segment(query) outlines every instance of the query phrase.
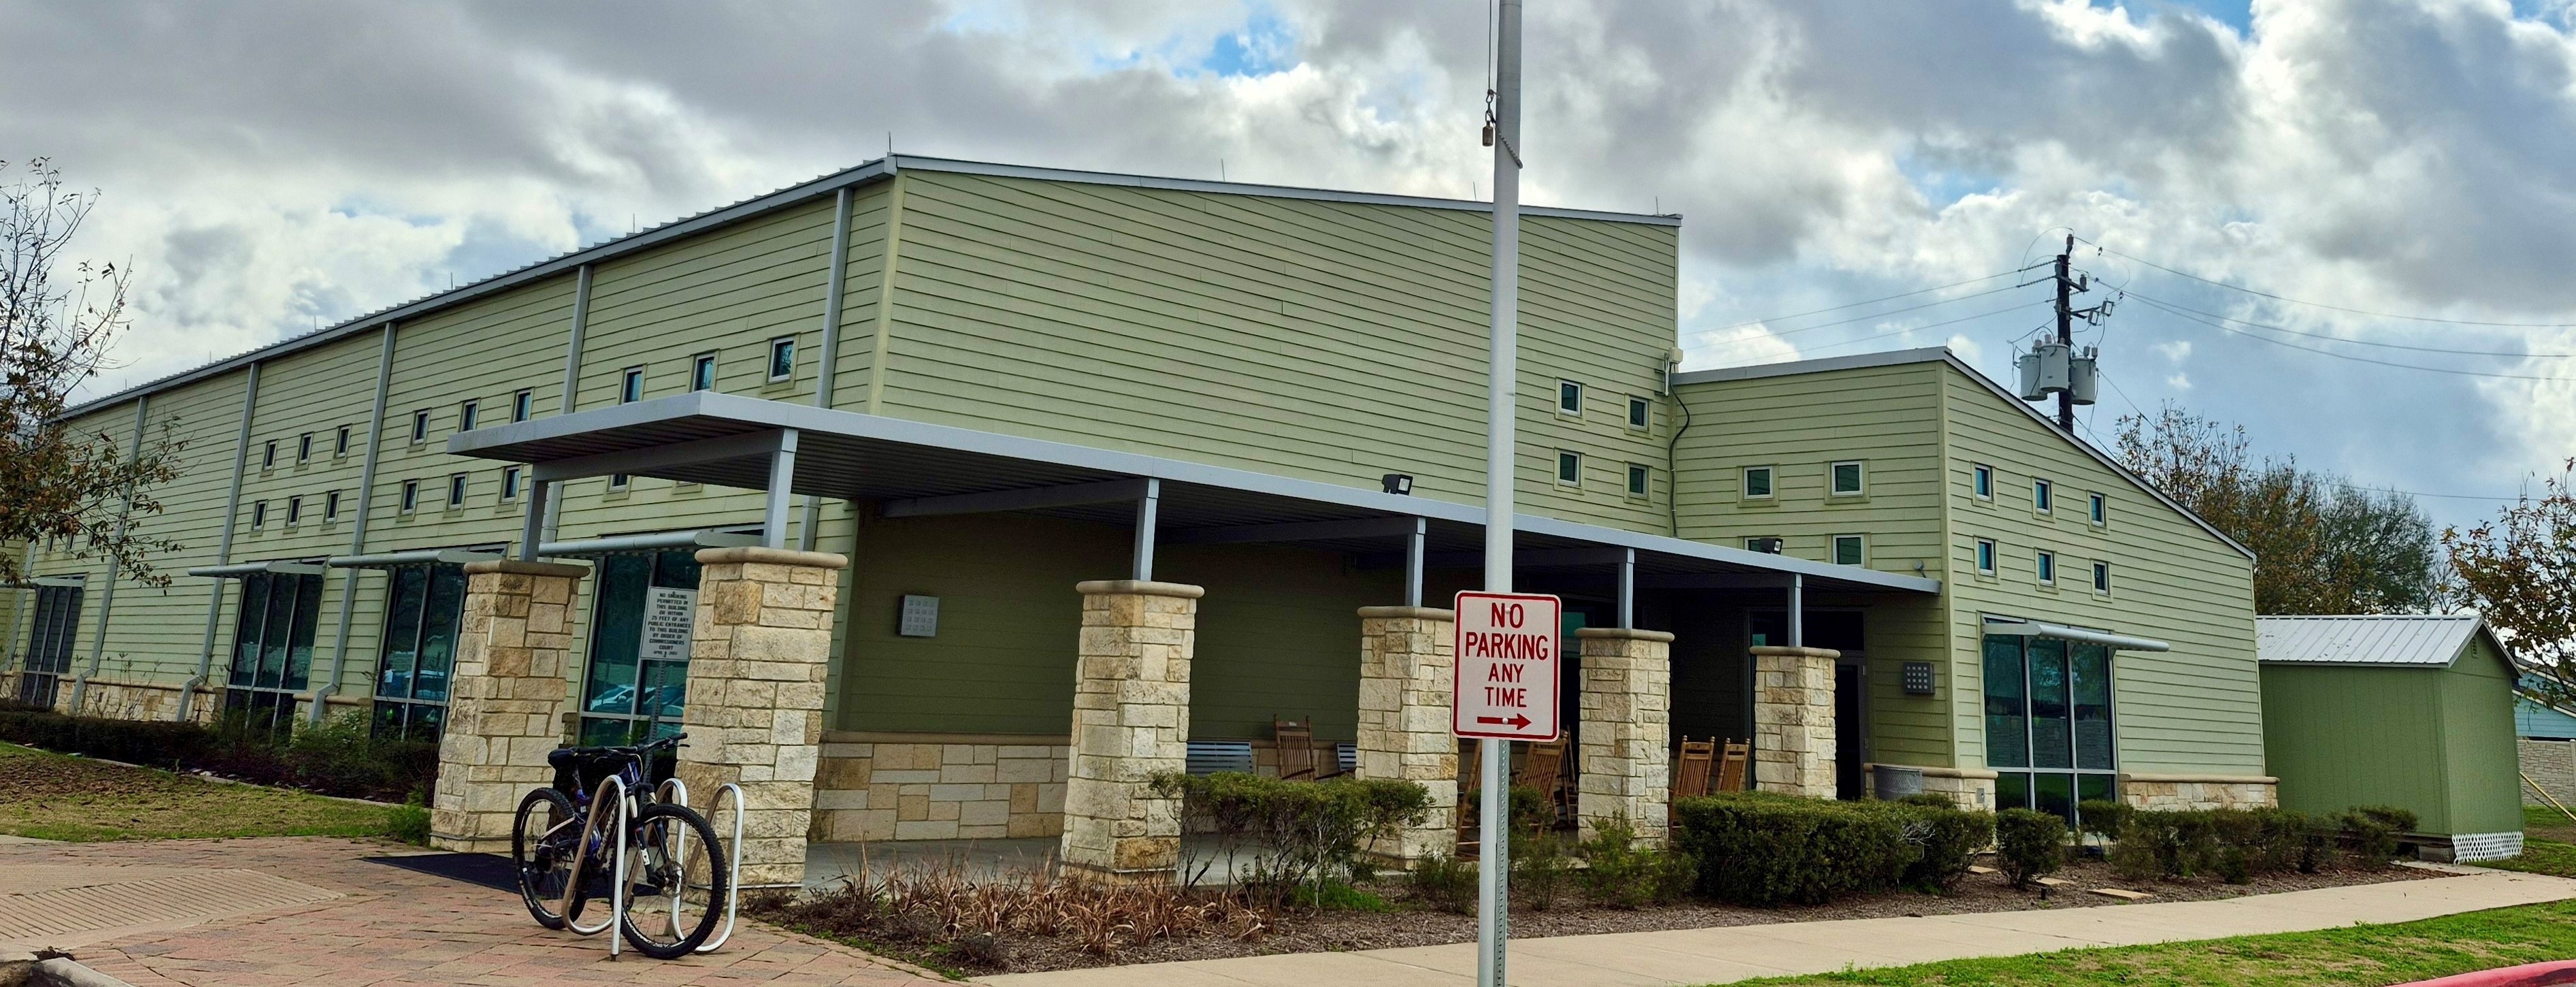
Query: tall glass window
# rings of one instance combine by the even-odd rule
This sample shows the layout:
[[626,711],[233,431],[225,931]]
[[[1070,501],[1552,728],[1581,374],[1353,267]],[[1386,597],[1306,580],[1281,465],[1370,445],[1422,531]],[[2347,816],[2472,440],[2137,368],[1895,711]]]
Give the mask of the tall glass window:
[[466,582],[461,565],[433,564],[392,568],[373,708],[376,735],[435,740],[443,727]]
[[238,615],[224,708],[227,715],[241,717],[248,725],[282,734],[292,731],[297,693],[307,687],[323,582],[320,575],[253,573],[240,579]]
[[18,702],[50,708],[55,702],[61,677],[69,673],[84,591],[81,586],[41,585],[34,590],[34,617],[17,693]]
[[2104,646],[2014,635],[1988,635],[1984,647],[1987,764],[1998,771],[1998,808],[2033,808],[2074,820],[2077,801],[2117,797],[2110,651]]
[[700,568],[690,551],[663,551],[654,553],[606,556],[599,561],[593,641],[583,687],[582,743],[589,744],[622,744],[679,733],[684,710],[687,668]]

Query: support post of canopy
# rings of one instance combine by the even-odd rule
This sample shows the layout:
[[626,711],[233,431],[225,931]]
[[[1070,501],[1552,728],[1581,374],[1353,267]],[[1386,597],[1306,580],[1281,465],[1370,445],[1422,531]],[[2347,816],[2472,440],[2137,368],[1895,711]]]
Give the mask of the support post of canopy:
[[786,531],[793,484],[799,433],[798,429],[788,428],[780,430],[778,445],[771,458],[762,535],[765,548],[787,549]]
[[1140,582],[1152,581],[1159,498],[1159,479],[1148,478],[1145,482],[1144,490],[1137,500],[1131,578]]
[[1412,529],[1407,537],[1405,586],[1405,607],[1422,607],[1427,526],[1427,519],[1417,517],[1412,519]]

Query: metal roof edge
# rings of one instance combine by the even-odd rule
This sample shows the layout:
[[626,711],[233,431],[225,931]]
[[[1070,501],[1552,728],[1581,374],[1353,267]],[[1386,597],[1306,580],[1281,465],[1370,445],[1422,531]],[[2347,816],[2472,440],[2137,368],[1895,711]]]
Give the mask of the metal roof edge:
[[[1172,190],[1427,208],[1491,213],[1492,202],[1327,189],[1312,187],[1201,180],[939,158],[897,155],[895,159],[905,169]],[[1522,204],[1519,211],[1526,215],[1678,227],[1684,218],[1679,214],[1643,214]]]
[[1948,352],[1947,347],[1920,348],[1702,370],[1676,373],[1672,384],[1677,387],[1700,383],[1766,378],[1928,362],[1942,359]]

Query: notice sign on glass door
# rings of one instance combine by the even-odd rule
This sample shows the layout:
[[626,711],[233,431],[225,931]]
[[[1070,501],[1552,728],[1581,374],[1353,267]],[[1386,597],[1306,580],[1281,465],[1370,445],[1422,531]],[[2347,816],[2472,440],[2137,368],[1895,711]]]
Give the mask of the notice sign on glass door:
[[661,587],[649,587],[647,592],[639,655],[642,660],[680,662],[689,659],[697,591],[693,589]]
[[1455,689],[1452,732],[1461,737],[1535,741],[1552,741],[1559,735],[1559,708],[1561,601],[1552,595],[1461,592],[1455,598]]

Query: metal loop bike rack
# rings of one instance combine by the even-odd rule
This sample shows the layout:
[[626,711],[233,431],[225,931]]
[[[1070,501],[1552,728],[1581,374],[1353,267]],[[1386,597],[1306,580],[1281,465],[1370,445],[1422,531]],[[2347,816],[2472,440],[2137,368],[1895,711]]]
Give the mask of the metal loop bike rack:
[[711,800],[709,811],[711,817],[729,793],[733,797],[734,813],[727,880],[724,926],[711,940],[697,947],[695,952],[710,953],[727,942],[736,925],[741,884],[741,856],[747,805],[744,791],[737,783],[728,782],[719,786]]
[[[564,896],[557,904],[557,914],[564,915],[567,929],[586,936],[610,930],[610,956],[614,958],[620,953],[620,935],[614,932],[623,921],[626,886],[625,869],[627,856],[626,835],[630,824],[625,785],[621,779],[613,775],[603,779],[594,793],[591,812],[578,841]],[[593,837],[603,822],[614,827],[614,849],[609,921],[586,929],[571,918],[570,908],[587,870]]]

